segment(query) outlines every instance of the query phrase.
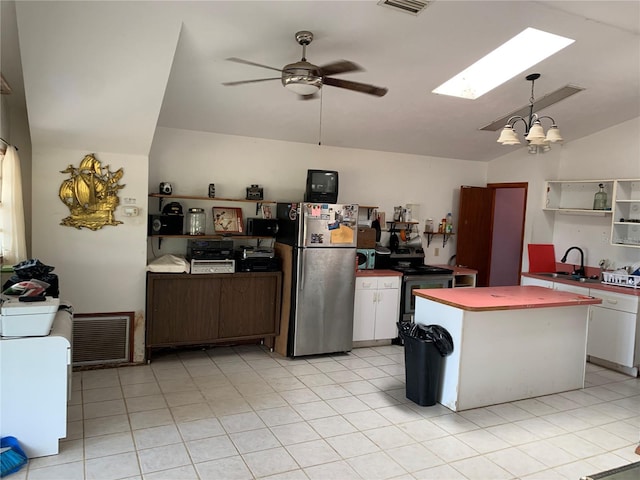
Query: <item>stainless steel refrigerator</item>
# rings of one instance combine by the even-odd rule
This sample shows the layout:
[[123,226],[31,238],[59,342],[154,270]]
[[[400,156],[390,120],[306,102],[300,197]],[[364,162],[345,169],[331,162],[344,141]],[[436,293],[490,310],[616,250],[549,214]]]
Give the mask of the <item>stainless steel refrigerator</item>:
[[287,344],[287,355],[291,357],[309,355],[350,351],[352,347],[353,331],[353,308],[355,285],[357,222],[359,206],[351,204],[326,204],[303,202],[299,203],[278,203],[276,208],[278,223],[277,241],[293,247],[291,303],[291,311]]

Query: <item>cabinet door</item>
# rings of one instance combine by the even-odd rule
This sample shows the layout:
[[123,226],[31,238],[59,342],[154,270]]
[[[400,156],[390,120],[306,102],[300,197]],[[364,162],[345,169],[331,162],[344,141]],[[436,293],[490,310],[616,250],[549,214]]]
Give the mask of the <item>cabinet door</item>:
[[[361,288],[363,283],[357,279],[354,300],[354,311],[353,334],[353,341],[359,341],[370,340],[374,339],[374,334],[376,311],[376,305],[375,301],[377,294],[375,287],[371,288],[372,281],[364,282],[369,288]],[[373,281],[374,286],[376,281]]]
[[[379,288],[377,292],[376,305],[376,313],[374,335],[374,339],[389,339],[396,338],[398,334],[396,324],[399,319],[399,301],[400,297],[399,282],[399,278],[389,277],[391,278],[380,278],[378,284]],[[382,288],[387,285],[391,288]]]
[[148,303],[147,312],[149,323],[147,327],[147,346],[205,342],[214,340],[218,338],[218,307],[220,300],[220,280],[206,275],[201,276],[195,275],[154,274],[149,276],[148,290]]
[[220,304],[220,315],[219,338],[258,337],[277,334],[279,325],[280,291],[281,272],[273,273],[237,273],[222,280]]
[[567,292],[574,293],[580,295],[584,295],[589,296],[589,289],[586,287],[577,286],[554,282],[553,287],[554,290]]
[[593,305],[588,331],[587,354],[628,367],[633,367],[633,360],[635,341],[636,314],[629,313]]

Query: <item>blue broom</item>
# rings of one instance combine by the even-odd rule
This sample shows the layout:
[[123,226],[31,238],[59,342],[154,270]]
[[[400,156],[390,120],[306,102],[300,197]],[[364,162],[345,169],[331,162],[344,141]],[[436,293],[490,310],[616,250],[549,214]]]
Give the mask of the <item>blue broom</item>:
[[13,437],[8,436],[0,439],[0,477],[4,477],[18,471],[27,463],[28,459],[20,447],[18,441]]

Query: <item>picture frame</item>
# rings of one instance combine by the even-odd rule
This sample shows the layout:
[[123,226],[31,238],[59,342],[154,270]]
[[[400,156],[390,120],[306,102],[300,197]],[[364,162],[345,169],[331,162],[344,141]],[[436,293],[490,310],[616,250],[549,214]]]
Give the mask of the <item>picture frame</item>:
[[212,210],[213,215],[214,231],[217,234],[238,234],[244,232],[242,209],[240,208],[224,207],[213,207]]
[[263,204],[261,206],[261,210],[262,218],[265,219],[269,219],[273,218],[273,214],[271,205],[267,205]]

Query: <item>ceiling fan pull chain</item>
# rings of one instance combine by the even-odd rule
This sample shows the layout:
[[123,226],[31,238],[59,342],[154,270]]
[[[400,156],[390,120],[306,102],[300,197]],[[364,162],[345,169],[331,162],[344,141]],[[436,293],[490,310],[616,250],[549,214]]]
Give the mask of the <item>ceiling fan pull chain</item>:
[[319,123],[319,140],[318,145],[321,146],[322,132],[322,119],[323,93],[321,88],[319,93],[320,97],[320,102]]

